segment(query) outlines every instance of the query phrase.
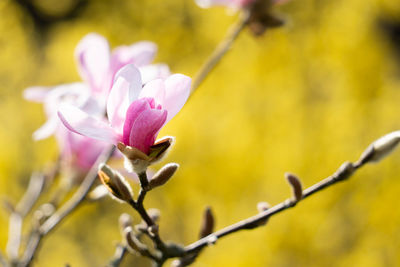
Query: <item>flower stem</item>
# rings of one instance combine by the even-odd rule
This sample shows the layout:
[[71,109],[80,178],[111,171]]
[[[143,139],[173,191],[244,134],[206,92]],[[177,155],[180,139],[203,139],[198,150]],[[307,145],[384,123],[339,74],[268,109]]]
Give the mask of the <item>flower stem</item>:
[[237,22],[230,27],[226,36],[219,44],[213,52],[202,66],[194,78],[191,89],[191,96],[195,91],[206,78],[209,74],[216,66],[220,62],[223,57],[229,50],[229,49],[247,24],[249,20],[250,14],[249,10],[243,10]]
[[75,210],[79,204],[83,201],[90,190],[97,177],[97,169],[99,164],[103,162],[107,162],[110,157],[114,153],[115,147],[113,146],[106,150],[99,156],[97,160],[88,173],[82,183],[78,189],[70,199],[58,210],[52,215],[38,228],[33,230],[30,237],[28,241],[27,247],[23,256],[18,265],[22,267],[29,266],[33,259],[40,245],[42,238],[49,234],[61,221]]

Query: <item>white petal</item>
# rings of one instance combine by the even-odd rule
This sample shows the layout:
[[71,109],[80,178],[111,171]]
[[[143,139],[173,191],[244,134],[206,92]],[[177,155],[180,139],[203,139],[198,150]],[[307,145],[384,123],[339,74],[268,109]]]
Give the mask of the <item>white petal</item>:
[[40,140],[45,139],[49,137],[54,134],[56,130],[59,123],[59,120],[55,113],[54,115],[49,118],[42,126],[33,133],[33,139],[37,141]]
[[141,75],[143,84],[145,84],[152,80],[160,78],[162,79],[166,79],[171,74],[168,65],[164,64],[150,64],[152,65],[147,65],[139,68]]
[[140,73],[138,69],[132,64],[129,64],[122,68],[117,74],[112,88],[107,101],[107,113],[109,121],[113,128],[117,129],[117,132],[122,132],[122,129],[125,116],[130,103],[137,99],[142,89],[142,85]]
[[75,52],[75,56],[78,64],[78,69],[82,79],[89,83],[91,85],[91,89],[97,92],[102,91],[105,83],[108,77],[108,73],[110,66],[110,50],[108,42],[104,37],[98,34],[94,33],[90,33],[83,38],[79,43],[76,48]]
[[73,132],[96,139],[104,141],[111,143],[116,144],[119,138],[119,137],[111,127],[104,122],[94,117],[71,105],[62,105],[58,111],[58,115],[63,123],[67,128]]
[[51,87],[35,86],[34,87],[30,87],[24,90],[23,93],[23,97],[27,100],[34,102],[43,103],[48,94],[51,89]]
[[139,96],[139,98],[143,98],[147,97],[154,98],[157,104],[165,103],[164,102],[165,96],[165,88],[164,81],[161,79],[157,79],[149,82],[144,86]]
[[186,102],[190,94],[191,78],[187,76],[180,74],[175,74],[168,77],[165,81],[165,87],[166,92],[165,99],[163,103],[161,103],[162,107],[168,111],[167,122],[178,113],[183,106]]

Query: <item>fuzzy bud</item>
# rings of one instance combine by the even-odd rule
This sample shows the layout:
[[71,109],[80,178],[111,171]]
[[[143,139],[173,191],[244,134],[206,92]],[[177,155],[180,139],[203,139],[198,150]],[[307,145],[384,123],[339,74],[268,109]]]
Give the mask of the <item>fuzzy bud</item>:
[[125,167],[128,171],[138,173],[142,173],[146,172],[148,166],[157,162],[161,160],[165,156],[167,152],[174,142],[174,138],[169,136],[160,139],[155,142],[150,148],[148,155],[147,155],[138,149],[134,147],[128,146],[120,142],[117,145],[117,147],[125,157],[125,161],[124,163]]
[[132,200],[133,194],[131,188],[129,184],[122,175],[115,171],[105,164],[100,164],[98,173],[100,180],[103,184],[115,198],[119,200],[128,202]]
[[119,224],[121,231],[123,231],[127,228],[132,226],[132,222],[133,222],[132,218],[129,214],[125,213],[122,213],[119,218]]
[[147,228],[149,234],[151,234],[149,235],[153,237],[157,235],[158,235],[159,229],[158,225],[153,225],[149,227],[148,226],[148,230]]
[[384,158],[388,155],[396,148],[400,141],[400,131],[395,131],[383,136],[372,143],[363,153],[360,158],[358,163],[362,165],[363,164],[371,162],[377,162]]
[[165,184],[165,183],[169,181],[170,178],[174,175],[177,170],[179,166],[178,164],[174,163],[168,163],[159,170],[152,178],[149,183],[149,186],[150,190]]
[[212,233],[214,229],[215,221],[214,216],[210,207],[206,207],[205,211],[204,211],[201,229],[200,232],[199,237],[202,238]]
[[159,221],[160,217],[160,211],[158,209],[152,208],[147,211],[149,216],[155,224],[156,223]]
[[126,241],[129,249],[132,251],[135,251],[139,253],[142,251],[147,249],[146,245],[141,242],[140,241],[137,237],[132,234],[132,229],[131,227],[127,227],[124,232]]
[[301,200],[302,198],[302,185],[298,177],[293,174],[289,173],[285,173],[285,176],[292,189],[293,197],[295,202],[297,202]]
[[105,186],[101,185],[100,185],[96,187],[88,194],[88,200],[93,201],[97,201],[103,198],[108,195],[108,190]]
[[260,213],[265,211],[269,209],[270,208],[270,204],[266,202],[259,202],[257,205],[257,209]]

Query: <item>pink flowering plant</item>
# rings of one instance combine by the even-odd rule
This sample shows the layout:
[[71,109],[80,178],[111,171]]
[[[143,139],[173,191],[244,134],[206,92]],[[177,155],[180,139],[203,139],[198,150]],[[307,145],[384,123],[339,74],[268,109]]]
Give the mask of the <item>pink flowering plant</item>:
[[[189,97],[191,80],[189,77],[181,74],[174,74],[165,79],[155,79],[143,85],[140,71],[132,63],[122,68],[116,75],[115,80],[107,100],[107,114],[108,122],[104,119],[96,117],[73,105],[64,105],[59,109],[58,114],[61,120],[66,127],[73,132],[95,139],[107,142],[115,145],[120,144],[119,148],[124,152],[126,147],[133,148],[146,159],[149,154],[152,147],[161,128],[176,115],[183,106]],[[132,165],[137,168],[136,172],[141,172],[145,170],[147,164],[144,164],[142,168],[140,163]]]
[[[144,206],[145,197],[150,191],[167,183],[175,174],[179,167],[177,163],[167,163],[157,170],[153,169],[151,179],[147,175],[147,168],[154,163],[161,161],[172,145],[174,138],[169,136],[157,139],[161,130],[184,106],[188,99],[226,54],[244,28],[249,28],[256,36],[264,33],[266,29],[282,25],[282,21],[272,13],[272,7],[286,1],[280,0],[195,0],[201,8],[221,5],[241,12],[238,22],[233,25],[229,32],[200,69],[194,79],[182,74],[171,74],[168,66],[164,64],[152,64],[158,47],[152,42],[144,41],[125,46],[119,46],[111,50],[108,41],[101,35],[94,33],[87,34],[78,44],[75,50],[75,58],[82,81],[50,87],[30,87],[23,92],[27,100],[43,104],[47,120],[33,135],[33,140],[41,140],[54,135],[58,143],[60,164],[32,176],[26,193],[18,205],[10,209],[9,237],[6,249],[6,258],[0,257],[0,265],[26,267],[33,264],[43,239],[73,211],[87,201],[96,201],[108,195],[119,202],[129,205],[142,219],[134,224],[129,214],[121,214],[119,222],[123,241],[117,247],[114,255],[107,266],[118,267],[129,252],[148,258],[157,266],[162,266],[168,259],[174,259],[172,266],[187,266],[193,264],[204,249],[223,237],[239,231],[257,228],[266,224],[270,217],[295,206],[304,199],[335,183],[346,180],[365,164],[380,161],[394,150],[400,142],[400,131],[395,131],[378,139],[370,145],[355,163],[346,162],[331,176],[304,190],[298,177],[290,173],[284,174],[292,190],[291,197],[272,207],[264,201],[258,204],[258,214],[214,232],[215,219],[211,208],[205,208],[198,240],[186,246],[172,242],[165,242],[160,234],[159,211],[154,209],[147,210]],[[57,192],[34,211],[28,234],[24,234],[22,224],[40,198],[45,198],[45,193],[59,176],[70,178],[72,173],[79,186],[75,192],[69,187]],[[125,170],[139,177],[139,191],[134,193],[130,181],[109,162],[112,157],[117,162],[122,157],[115,157],[115,147],[124,155]]]
[[147,82],[156,78],[165,78],[170,74],[168,66],[164,64],[151,64],[157,51],[157,47],[154,43],[147,41],[138,42],[128,46],[121,46],[117,47],[111,51],[107,40],[102,36],[96,33],[92,33],[85,36],[78,44],[75,51],[75,57],[77,64],[79,73],[83,80],[91,89],[92,95],[100,99],[100,101],[105,101],[111,88],[116,73],[124,66],[130,64],[134,64],[141,71],[142,81]]

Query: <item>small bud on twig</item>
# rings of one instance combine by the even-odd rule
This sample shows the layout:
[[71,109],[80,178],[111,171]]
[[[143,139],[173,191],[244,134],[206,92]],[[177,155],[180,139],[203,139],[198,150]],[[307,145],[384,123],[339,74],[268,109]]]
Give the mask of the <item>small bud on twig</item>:
[[125,157],[125,167],[128,171],[137,173],[141,173],[145,172],[148,166],[157,162],[161,160],[166,154],[169,149],[172,145],[174,141],[173,137],[168,136],[160,139],[155,142],[150,148],[148,155],[147,155],[138,149],[134,147],[128,146],[121,142],[117,143],[117,147]]
[[152,208],[147,211],[147,212],[149,216],[155,224],[156,223],[159,221],[160,217],[160,211],[158,209]]
[[40,210],[42,211],[44,217],[48,218],[49,217],[55,212],[55,208],[54,205],[53,205],[49,203],[46,203],[40,206]]
[[212,234],[207,238],[207,244],[210,245],[215,245],[215,243],[216,243],[218,239],[217,236],[216,236]]
[[169,181],[169,179],[173,176],[177,169],[178,169],[179,165],[175,163],[168,163],[159,170],[152,178],[149,183],[149,188],[150,190],[162,185]]
[[357,164],[360,165],[371,162],[377,162],[379,161],[388,155],[396,148],[400,141],[400,131],[395,131],[383,136],[375,141],[364,151],[359,160]]
[[105,164],[100,164],[98,173],[100,180],[103,184],[115,198],[119,200],[128,202],[132,200],[133,194],[131,188],[129,184],[122,175],[115,171]]
[[[266,202],[259,202],[257,205],[257,210],[261,213],[268,210],[270,208],[270,204]],[[268,221],[269,217],[266,218],[266,219],[255,224],[255,227],[266,225],[266,224]]]
[[158,225],[153,225],[149,227],[148,226],[148,230],[147,228],[149,234],[151,234],[149,235],[153,237],[156,236],[158,233],[159,229]]
[[269,209],[270,208],[270,204],[266,202],[259,202],[257,205],[257,209],[260,213],[265,211]]
[[293,174],[289,173],[285,173],[285,176],[288,182],[291,185],[293,196],[296,203],[302,199],[302,185],[298,177]]
[[124,231],[127,227],[131,227],[132,225],[132,221],[133,223],[132,217],[130,215],[126,213],[122,213],[119,218],[119,224],[121,231]]
[[108,195],[108,190],[105,186],[101,185],[100,185],[96,187],[87,195],[88,200],[93,201],[97,201],[103,198]]
[[129,250],[130,248],[131,252],[136,252],[141,253],[142,251],[147,249],[146,245],[140,242],[138,238],[132,234],[132,229],[131,227],[127,227],[124,232],[125,234],[125,238],[127,242],[128,248]]
[[200,239],[212,233],[214,229],[215,221],[214,216],[212,212],[211,207],[206,207],[206,208],[203,215],[202,224],[199,236],[200,238]]

